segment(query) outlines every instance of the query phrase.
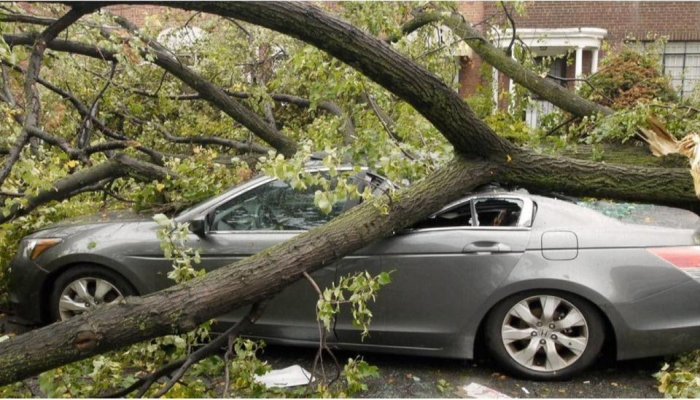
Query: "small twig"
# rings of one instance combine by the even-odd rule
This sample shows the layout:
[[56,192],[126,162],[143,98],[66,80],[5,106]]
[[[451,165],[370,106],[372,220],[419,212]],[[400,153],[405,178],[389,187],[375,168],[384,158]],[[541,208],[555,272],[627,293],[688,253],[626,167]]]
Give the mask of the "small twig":
[[700,109],[691,106],[685,105],[675,105],[673,106],[661,104],[651,104],[648,106],[652,107],[670,109],[678,108],[682,108],[686,109],[690,112],[696,113],[700,113]]
[[[323,357],[323,351],[327,352],[335,363],[337,374],[329,383],[329,386],[340,378],[341,371],[342,369],[337,359],[330,348],[327,345],[327,332],[323,327],[320,320],[317,317],[317,324],[319,332],[319,347],[313,362],[311,374],[309,378],[309,389],[310,391],[313,380],[316,375],[316,372],[319,361],[324,381],[327,381],[327,377],[324,366]],[[309,282],[319,297],[319,299],[323,299],[323,294],[320,288],[314,279],[305,271],[303,273],[304,278]]]
[[17,193],[2,191],[0,191],[0,197],[6,197],[19,198],[26,197],[26,194],[21,193]]
[[579,117],[577,116],[572,116],[572,117],[559,124],[555,127],[550,130],[546,133],[544,135],[545,137],[550,135],[558,130],[563,127],[569,124]]
[[224,390],[222,395],[223,399],[229,397],[230,383],[230,376],[229,365],[230,361],[233,351],[234,338],[231,336],[229,336],[227,350],[224,356],[225,370],[225,383]]
[[[392,141],[406,157],[413,161],[417,160],[413,155],[401,147],[399,138],[387,123],[382,116],[385,115],[381,112],[369,93],[367,92],[365,87],[365,96],[369,105],[377,116],[382,126],[389,136]],[[364,81],[362,84],[364,85]]]
[[510,43],[507,49],[506,50],[506,55],[509,57],[513,56],[512,55],[512,51],[516,38],[516,26],[514,21],[504,1],[501,1],[501,5],[512,29],[512,35]]
[[250,32],[237,21],[235,19],[228,17],[223,18],[234,24],[240,30],[246,35],[249,42],[252,40],[252,36]]
[[94,120],[97,106],[98,103],[112,82],[114,76],[116,71],[117,63],[112,62],[107,81],[93,101],[82,121],[78,130],[78,143],[77,141],[78,148],[84,148],[88,143],[90,139],[89,134],[91,130],[87,127],[89,121]]
[[3,85],[4,101],[11,105],[12,107],[16,107],[16,103],[11,91],[9,79],[6,69],[4,64],[0,64],[1,74],[2,72]]
[[614,103],[614,100],[607,96],[590,82],[590,77],[586,78],[568,78],[556,76],[551,74],[547,74],[547,77],[552,79],[561,81],[566,82],[582,82],[586,83],[589,87],[604,98],[611,103]]
[[217,145],[232,148],[242,152],[247,150],[259,154],[266,154],[270,150],[266,147],[252,142],[248,143],[230,139],[212,136],[197,136],[187,137],[177,136],[171,132],[161,124],[154,121],[146,121],[136,117],[127,114],[124,108],[121,113],[117,112],[112,112],[116,115],[118,115],[132,122],[140,125],[151,126],[161,133],[166,139],[175,143],[181,143],[205,145]]
[[175,372],[166,385],[153,396],[157,398],[165,394],[176,383],[181,379],[184,374],[191,366],[213,354],[224,345],[231,336],[237,336],[241,331],[254,323],[262,314],[267,303],[265,300],[254,304],[250,311],[239,321],[225,332],[194,352],[183,358],[172,362],[144,377],[143,377],[128,387],[111,393],[98,395],[97,397],[102,398],[124,397],[139,388],[139,390],[135,397],[142,397],[150,387],[154,383],[159,379],[174,372]]

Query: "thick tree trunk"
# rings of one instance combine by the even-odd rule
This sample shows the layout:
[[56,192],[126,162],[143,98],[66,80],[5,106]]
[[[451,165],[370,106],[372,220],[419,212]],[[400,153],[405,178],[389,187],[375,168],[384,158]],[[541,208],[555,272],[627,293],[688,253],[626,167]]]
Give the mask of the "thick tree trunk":
[[699,202],[694,191],[693,179],[688,169],[674,168],[631,167],[626,165],[605,164],[522,151],[512,156],[512,160],[504,168],[502,176],[503,182],[524,187],[528,189],[574,195],[653,203],[661,203],[691,209]]
[[[129,298],[125,303],[106,307],[87,314],[24,334],[0,344],[0,385],[26,378],[46,370],[148,339],[170,334],[190,331],[202,323],[235,308],[272,296],[300,277],[304,271],[312,271],[336,260],[427,216],[449,202],[457,199],[477,186],[493,180],[498,170],[493,164],[455,159],[447,165],[411,187],[403,191],[391,201],[382,197],[360,205],[323,226],[234,264],[214,271],[201,278],[140,298]],[[389,214],[382,214],[379,203],[389,204]]]
[[656,157],[651,154],[646,145],[640,146],[629,144],[601,144],[595,145],[577,144],[573,144],[564,148],[544,147],[546,150],[553,152],[560,156],[583,160],[603,162],[610,164],[626,164],[634,166],[638,166],[662,168],[679,168],[683,169],[688,168],[689,164],[687,157],[677,154],[673,154],[661,157]]

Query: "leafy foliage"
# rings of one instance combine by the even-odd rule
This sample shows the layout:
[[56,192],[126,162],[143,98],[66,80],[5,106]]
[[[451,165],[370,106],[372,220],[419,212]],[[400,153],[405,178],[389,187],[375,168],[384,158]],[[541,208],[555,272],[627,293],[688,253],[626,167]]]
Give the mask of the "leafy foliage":
[[665,364],[661,370],[653,376],[659,381],[659,392],[663,393],[665,397],[678,398],[696,398],[700,397],[700,351],[695,351],[679,357],[671,364]]
[[321,297],[317,303],[317,317],[323,324],[326,330],[330,331],[334,318],[340,311],[341,305],[349,304],[351,308],[353,326],[362,329],[362,339],[369,335],[369,327],[372,317],[372,313],[368,306],[369,301],[375,301],[377,293],[382,286],[388,285],[391,281],[391,272],[383,272],[373,277],[366,271],[363,273],[358,273],[348,276],[341,277],[338,283],[324,290]]
[[632,107],[641,102],[648,102],[654,100],[665,102],[672,102],[678,99],[677,95],[670,85],[668,77],[661,73],[659,55],[649,52],[643,53],[625,46],[621,51],[611,53],[602,60],[600,70],[589,78],[590,86],[583,86],[581,92],[592,100],[616,110]]

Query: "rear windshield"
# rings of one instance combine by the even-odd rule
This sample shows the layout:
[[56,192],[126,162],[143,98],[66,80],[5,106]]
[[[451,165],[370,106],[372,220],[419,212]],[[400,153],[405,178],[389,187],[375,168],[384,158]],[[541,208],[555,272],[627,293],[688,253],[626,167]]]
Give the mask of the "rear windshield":
[[621,221],[627,223],[686,229],[696,229],[700,228],[700,217],[691,211],[670,207],[656,205],[632,203],[617,203],[605,201],[579,201],[575,204],[594,210],[607,216]]

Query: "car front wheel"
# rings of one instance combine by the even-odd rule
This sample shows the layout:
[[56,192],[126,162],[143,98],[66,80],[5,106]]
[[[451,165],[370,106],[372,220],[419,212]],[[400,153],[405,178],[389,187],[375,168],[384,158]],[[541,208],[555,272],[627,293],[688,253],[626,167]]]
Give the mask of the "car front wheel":
[[486,332],[487,344],[491,353],[498,362],[513,375],[529,379],[544,380],[568,379],[591,365],[599,354],[604,341],[604,326],[598,311],[586,301],[567,293],[550,291],[539,291],[520,294],[507,298],[494,308],[487,319]]
[[103,304],[111,304],[121,301],[127,296],[136,295],[135,291],[121,276],[107,269],[90,266],[78,266],[70,269],[61,275],[55,282],[50,301],[51,316],[53,321],[62,321],[87,312]]

